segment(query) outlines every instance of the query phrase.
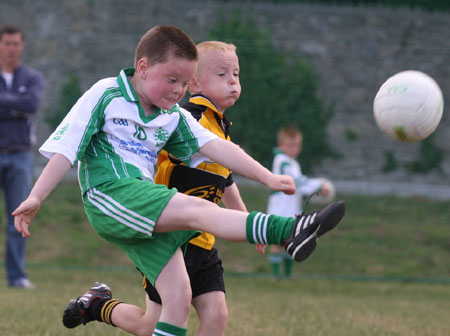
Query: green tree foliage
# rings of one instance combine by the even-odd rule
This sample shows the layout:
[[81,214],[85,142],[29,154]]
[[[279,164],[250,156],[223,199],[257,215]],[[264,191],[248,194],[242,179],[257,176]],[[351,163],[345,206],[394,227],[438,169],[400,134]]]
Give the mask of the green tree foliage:
[[310,171],[312,167],[326,157],[335,154],[327,141],[326,129],[332,114],[331,107],[326,108],[316,93],[318,84],[311,65],[303,60],[296,58],[289,58],[279,52],[273,45],[271,37],[268,33],[257,29],[253,21],[248,18],[244,18],[238,13],[234,13],[230,18],[219,17],[216,26],[210,31],[209,39],[225,41],[236,45],[240,63],[240,79],[242,87],[242,94],[236,105],[227,112],[228,118],[234,122],[231,132],[233,140],[240,145],[256,159],[269,168],[273,157],[272,150],[276,145],[277,130],[285,126],[294,126],[302,131],[304,140],[302,152],[299,159],[305,172]]
[[59,124],[75,103],[82,94],[79,79],[74,73],[69,73],[66,81],[62,84],[57,107],[55,110],[48,113],[46,120],[51,128],[51,129],[55,129]]
[[420,173],[424,174],[429,172],[434,169],[436,169],[442,173],[442,167],[441,165],[444,158],[443,150],[436,145],[433,139],[433,135],[424,140],[420,142],[420,158],[412,162],[408,163],[407,167],[410,172],[415,173]]
[[382,171],[385,173],[391,172],[398,168],[398,163],[394,155],[393,151],[385,151],[384,155],[385,159],[384,166],[383,164]]

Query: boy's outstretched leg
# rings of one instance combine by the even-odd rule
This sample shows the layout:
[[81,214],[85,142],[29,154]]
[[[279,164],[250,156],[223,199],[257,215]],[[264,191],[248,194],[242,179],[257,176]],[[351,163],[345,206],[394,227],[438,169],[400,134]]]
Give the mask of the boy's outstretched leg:
[[309,257],[316,247],[319,233],[322,235],[334,228],[339,222],[345,214],[345,203],[340,201],[330,205],[321,211],[308,214],[297,215],[295,219],[265,214],[258,212],[251,212],[247,219],[247,238],[249,242],[261,244],[279,244],[285,246],[287,253],[293,257],[295,261],[299,262],[303,261]]
[[317,242],[317,238],[334,228],[345,214],[345,203],[341,201],[332,204],[320,211],[309,214],[300,215],[295,218],[270,215],[259,212],[253,212],[249,213],[221,208],[210,202],[198,198],[176,193],[170,200],[161,214],[155,227],[155,232],[165,232],[177,230],[201,230],[230,241],[242,242],[247,241],[254,244],[271,244],[284,245],[287,252],[298,262],[305,260],[315,249]]

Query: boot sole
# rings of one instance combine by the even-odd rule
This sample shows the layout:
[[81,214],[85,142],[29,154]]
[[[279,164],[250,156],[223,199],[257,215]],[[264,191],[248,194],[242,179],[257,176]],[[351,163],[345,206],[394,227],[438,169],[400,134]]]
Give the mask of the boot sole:
[[346,207],[345,203],[343,201],[339,201],[332,204],[327,207],[321,211],[320,211],[318,215],[320,224],[317,233],[317,239],[319,238],[329,231],[330,231],[336,227],[343,217],[345,215]]
[[292,254],[292,256],[296,262],[301,262],[307,259],[312,253],[316,247],[317,243],[317,232],[319,228],[319,226],[316,231],[315,231],[298,246],[297,246]]

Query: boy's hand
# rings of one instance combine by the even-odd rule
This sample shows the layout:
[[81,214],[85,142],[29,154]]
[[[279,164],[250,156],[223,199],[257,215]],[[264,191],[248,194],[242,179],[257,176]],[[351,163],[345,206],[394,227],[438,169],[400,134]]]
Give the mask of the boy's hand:
[[31,236],[28,228],[31,222],[39,210],[41,202],[37,198],[29,197],[24,201],[20,204],[18,208],[12,212],[12,215],[15,216],[14,223],[16,230],[20,233],[22,233],[22,237],[25,238]]
[[261,254],[264,255],[265,253],[265,249],[267,245],[263,244],[256,244],[256,251]]
[[272,174],[272,178],[268,181],[267,186],[271,189],[275,191],[281,191],[289,195],[295,194],[296,190],[296,186],[294,181],[292,177],[287,175],[278,175]]
[[321,186],[320,191],[320,195],[324,197],[327,197],[330,193],[331,192],[327,184],[323,183]]

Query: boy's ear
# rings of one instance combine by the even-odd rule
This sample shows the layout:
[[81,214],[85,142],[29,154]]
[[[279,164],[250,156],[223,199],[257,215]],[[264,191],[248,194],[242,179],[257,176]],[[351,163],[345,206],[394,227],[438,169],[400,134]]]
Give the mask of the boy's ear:
[[200,83],[197,81],[196,77],[195,77],[191,79],[188,86],[189,86],[189,92],[193,94],[196,93],[201,93],[202,88]]
[[135,70],[138,75],[142,78],[145,78],[149,67],[149,63],[147,58],[143,57],[137,63],[136,70]]

